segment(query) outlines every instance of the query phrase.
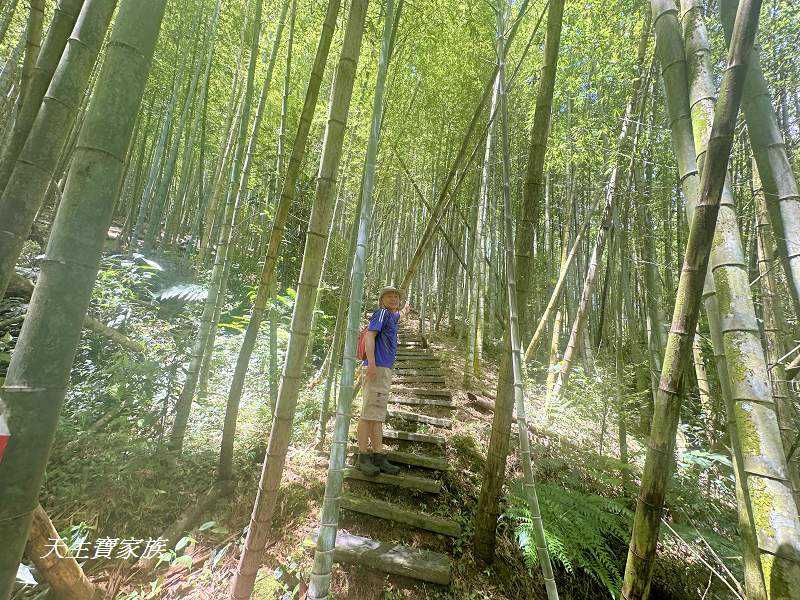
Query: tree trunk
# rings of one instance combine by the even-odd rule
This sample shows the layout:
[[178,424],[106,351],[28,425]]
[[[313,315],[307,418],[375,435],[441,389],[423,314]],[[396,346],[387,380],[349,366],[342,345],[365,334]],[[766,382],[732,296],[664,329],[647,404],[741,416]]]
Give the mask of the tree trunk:
[[165,0],[123,0],[78,142],[64,193],[47,247],[47,259],[42,262],[41,274],[29,307],[31,316],[20,334],[2,391],[2,400],[12,435],[0,472],[0,540],[0,598],[6,598],[11,590],[30,526],[33,511],[53,439],[83,321],[98,269],[100,256],[110,222],[114,199],[108,192],[119,188],[124,160],[140,105],[165,7]]
[[169,448],[176,455],[180,455],[203,360],[220,303],[224,298],[228,265],[228,257],[232,233],[232,227],[238,207],[238,186],[242,171],[243,155],[252,105],[255,71],[262,23],[261,21],[263,0],[254,0],[254,16],[248,36],[250,55],[247,78],[242,104],[242,111],[238,129],[238,138],[230,175],[224,217],[220,228],[218,241],[208,294],[201,317],[200,328],[193,348],[189,367],[182,392],[176,404],[175,419],[170,437]]
[[0,297],[2,297],[22,248],[30,232],[37,211],[42,203],[70,127],[74,121],[117,0],[87,0],[81,11],[81,16],[54,74],[53,80],[7,184],[0,199],[0,220],[3,224],[3,230],[0,234]]
[[400,0],[396,12],[393,0],[387,0],[375,88],[371,126],[365,159],[356,248],[353,262],[352,283],[348,313],[348,327],[346,336],[341,381],[341,390],[337,404],[334,438],[331,447],[324,499],[320,517],[320,532],[317,542],[308,595],[309,599],[325,599],[329,597],[335,539],[338,527],[339,501],[342,491],[352,404],[354,375],[357,362],[355,356],[363,302],[366,250],[372,216],[374,188],[384,103],[386,77],[392,50],[393,31],[399,19],[404,0]]
[[326,244],[333,205],[333,197],[354,82],[362,41],[368,0],[353,0],[343,40],[342,50],[333,84],[314,202],[310,217],[286,356],[275,414],[272,424],[266,457],[264,461],[259,488],[252,514],[243,552],[232,584],[230,596],[232,600],[246,599],[250,596],[269,532],[289,443],[309,331],[310,318],[320,281],[323,255]]
[[[743,109],[751,147],[758,169],[767,203],[769,219],[774,233],[778,251],[784,266],[788,287],[796,316],[800,319],[800,246],[796,242],[800,237],[800,192],[777,120],[770,92],[760,64],[759,50],[756,46],[748,58],[748,69],[743,100]],[[726,39],[731,38],[738,0],[722,0],[719,6]]]
[[[783,337],[783,325],[786,319],[778,282],[771,266],[775,264],[774,239],[768,220],[768,209],[755,164],[753,164],[753,192],[756,203],[757,219],[757,245],[759,278],[761,293],[766,355],[781,438],[785,452],[788,457],[798,436],[797,422],[798,416],[795,407],[793,395],[787,381],[784,365],[778,360],[787,353]],[[796,502],[800,491],[800,454],[795,453],[788,463],[790,477],[793,485]]]
[[[507,106],[505,80],[505,52],[503,36],[504,27],[503,8],[498,13],[498,58],[499,98],[502,121],[503,179],[503,210],[505,238],[505,255],[508,333],[512,379],[518,431],[520,460],[523,472],[523,485],[532,521],[537,555],[546,589],[548,600],[558,600],[559,597],[554,577],[537,496],[525,407],[522,350],[517,303],[521,291],[517,288],[515,259],[518,249],[514,239],[514,230],[512,220],[512,206],[510,186],[511,170],[509,132],[510,127]],[[524,231],[524,225],[520,224],[520,228]]]
[[[714,279],[725,355],[737,432],[736,440],[741,449],[744,480],[749,491],[768,597],[781,597],[773,591],[795,578],[794,582],[800,591],[800,523],[793,496],[770,386],[770,382],[753,301],[747,264],[739,231],[733,196],[727,181],[723,178],[717,227],[711,249],[711,271]],[[709,125],[714,115],[713,81],[711,77],[710,52],[700,6],[695,0],[682,0],[685,16],[686,53],[689,70],[690,97],[695,100],[691,108],[698,167],[701,172],[713,149]],[[789,551],[778,547],[784,542],[780,534],[773,539],[774,519],[796,524],[785,528],[785,540],[794,545],[798,557],[774,569],[779,572],[793,563],[797,575],[781,574],[778,579],[789,577],[779,584],[768,579],[775,556]],[[743,69],[742,81],[748,72],[747,62],[736,67]],[[720,93],[719,105],[724,106],[726,98]],[[746,61],[752,54],[742,56]]]
[[327,9],[307,89],[303,107],[292,151],[281,190],[280,199],[276,208],[270,237],[250,318],[238,356],[228,398],[226,412],[235,432],[235,416],[233,412],[237,412],[244,386],[249,361],[256,343],[257,335],[267,307],[267,303],[274,286],[275,271],[281,242],[286,228],[286,221],[296,193],[297,182],[304,157],[311,125],[315,111],[320,87],[340,5],[340,0],[330,0]]
[[87,578],[77,561],[61,538],[41,505],[37,505],[33,513],[30,532],[26,546],[26,554],[49,586],[53,594],[60,600],[101,600],[105,594]]
[[26,33],[26,47],[23,61],[20,88],[20,92],[17,100],[17,104],[20,110],[26,101],[29,88],[30,88],[34,71],[39,55],[41,47],[45,4],[45,0],[30,0],[30,7]]
[[530,252],[534,241],[534,230],[538,228],[544,189],[544,164],[550,130],[552,106],[559,53],[564,7],[564,0],[551,0],[548,6],[547,29],[543,54],[540,83],[537,92],[531,138],[527,160],[525,179],[522,196],[521,217],[517,234],[520,239],[516,257],[519,279],[518,283],[521,303],[518,303],[520,322],[520,333],[523,339],[529,339],[531,322],[527,307],[533,274],[533,260]]
[[4,145],[0,159],[0,191],[4,190],[38,113],[45,93],[53,77],[83,4],[85,0],[60,0],[54,12],[53,20],[32,74],[25,101],[16,118],[13,128]]
[[[702,175],[697,205],[691,224],[670,332],[667,343],[651,432],[626,567],[622,595],[627,600],[647,599],[649,592],[657,540],[667,483],[672,466],[675,437],[680,409],[680,392],[695,333],[702,292],[733,140],[733,133],[738,115],[745,72],[743,61],[753,44],[760,6],[759,0],[743,2],[728,57],[728,62],[708,144],[708,155]],[[654,23],[670,13],[661,13],[654,2]]]

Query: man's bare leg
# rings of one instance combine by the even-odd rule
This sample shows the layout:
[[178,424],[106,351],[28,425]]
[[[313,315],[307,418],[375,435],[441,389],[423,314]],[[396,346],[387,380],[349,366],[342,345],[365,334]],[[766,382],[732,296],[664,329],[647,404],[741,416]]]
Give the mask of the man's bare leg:
[[357,439],[359,451],[360,453],[365,454],[369,453],[369,442],[371,435],[373,421],[369,421],[364,419],[360,419],[357,428]]
[[382,440],[383,438],[383,421],[370,421],[371,426],[370,437],[373,453],[383,453],[383,448]]

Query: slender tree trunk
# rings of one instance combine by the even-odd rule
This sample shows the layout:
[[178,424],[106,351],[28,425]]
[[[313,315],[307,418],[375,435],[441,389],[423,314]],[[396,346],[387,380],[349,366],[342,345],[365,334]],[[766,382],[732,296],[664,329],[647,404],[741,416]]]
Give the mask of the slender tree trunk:
[[629,246],[626,239],[627,223],[622,223],[618,248],[618,259],[621,265],[618,283],[617,292],[614,296],[615,322],[614,340],[616,404],[620,469],[620,475],[622,483],[622,493],[625,503],[628,499],[628,492],[630,485],[629,460],[627,442],[627,412],[625,404],[625,387],[624,378],[625,366],[624,335],[625,331],[624,306],[623,298],[629,297],[630,291],[630,285],[628,277],[627,259],[625,255]]
[[338,527],[339,503],[342,491],[352,404],[354,375],[357,362],[355,354],[363,302],[366,246],[372,217],[374,188],[382,120],[386,77],[392,50],[393,30],[399,20],[404,0],[400,0],[396,13],[394,9],[394,0],[387,0],[381,46],[376,77],[371,126],[365,160],[356,247],[353,264],[352,280],[341,382],[341,391],[337,404],[334,438],[330,451],[328,472],[320,522],[320,533],[317,542],[308,595],[311,599],[327,599],[330,593],[330,582],[336,534]]
[[261,28],[261,20],[263,0],[254,0],[254,16],[248,36],[250,52],[249,64],[244,96],[242,102],[242,112],[238,129],[238,139],[228,184],[228,190],[223,220],[220,228],[218,241],[208,294],[201,319],[199,332],[193,348],[188,371],[182,392],[176,404],[175,419],[170,437],[169,448],[176,455],[180,455],[199,377],[203,358],[214,326],[219,303],[224,297],[226,285],[226,275],[233,223],[237,210],[238,189],[237,185],[242,174],[243,155],[252,104],[255,72]]
[[646,415],[645,421],[648,432],[652,413],[652,404],[657,392],[658,380],[662,367],[661,357],[666,345],[665,327],[666,319],[662,310],[661,284],[659,278],[652,223],[644,206],[640,203],[636,209],[640,227],[639,238],[643,240],[642,244],[644,301],[646,307],[647,335],[647,343],[649,355],[650,373],[649,379],[651,383],[652,393],[646,402],[644,411]]
[[[172,183],[181,143],[190,115],[196,90],[202,72],[200,60],[196,56],[193,62],[193,72],[178,121],[172,135],[171,145],[166,156],[166,161],[162,168],[162,174],[158,185],[153,194],[153,204],[151,208],[143,246],[143,252],[149,253],[161,231],[161,223]],[[184,72],[190,59],[187,55],[182,62],[176,79],[175,92],[182,85]],[[199,24],[199,14],[191,37],[196,42],[196,31]],[[177,93],[174,102],[177,104]],[[183,158],[188,161],[188,156]]]
[[[751,146],[763,187],[768,209],[768,213],[778,249],[785,270],[788,287],[796,316],[800,319],[800,242],[800,192],[795,174],[788,157],[784,140],[779,127],[770,92],[761,67],[758,46],[748,58],[748,71],[743,100],[743,108]],[[737,0],[721,0],[719,5],[726,39],[730,39],[737,7]]]
[[320,87],[340,5],[340,0],[329,0],[321,35],[307,89],[298,129],[282,186],[280,198],[276,208],[270,237],[250,318],[238,356],[228,398],[226,413],[231,421],[232,431],[235,431],[235,418],[234,411],[238,412],[238,408],[244,386],[249,361],[256,343],[258,332],[266,310],[269,297],[274,285],[275,270],[280,246],[286,227],[286,221],[296,193],[297,182],[304,157],[311,125],[315,111]]
[[[780,587],[794,578],[800,596],[800,523],[795,505],[770,386],[770,382],[753,301],[747,264],[739,231],[733,196],[728,183],[723,180],[717,227],[711,249],[711,267],[721,319],[720,324],[733,404],[732,410],[743,463],[743,475],[749,492],[765,584],[769,597],[780,597]],[[685,16],[686,46],[691,98],[698,98],[691,107],[698,167],[701,172],[712,148],[709,137],[712,133],[708,125],[714,117],[714,101],[709,49],[700,4],[693,0],[682,0]],[[772,532],[775,519],[795,524],[785,529],[786,540],[798,551],[792,565],[797,571],[794,577],[788,573],[778,576],[779,584],[770,576],[775,554],[784,554],[789,551],[778,547],[785,542],[780,537],[773,538]],[[743,81],[748,71],[746,61],[741,67]],[[754,55],[749,54],[741,57],[746,60]],[[726,99],[721,94],[720,106]]]
[[218,206],[224,185],[225,178],[223,175],[228,167],[234,147],[239,120],[241,107],[240,97],[241,91],[239,87],[240,65],[237,66],[227,110],[228,118],[225,129],[227,133],[226,139],[220,151],[218,161],[213,173],[213,185],[209,190],[209,196],[204,211],[202,222],[204,226],[200,240],[200,250],[197,263],[204,266],[210,246],[213,246],[213,233],[219,229],[215,225],[219,213]]
[[[742,3],[728,57],[728,67],[725,74],[708,144],[708,154],[702,174],[698,199],[691,225],[670,333],[667,344],[653,422],[626,567],[622,596],[627,600],[648,598],[657,539],[667,482],[672,467],[673,453],[680,406],[680,391],[694,336],[713,237],[733,139],[733,133],[740,104],[747,57],[752,46],[758,21],[760,1]],[[664,15],[657,12],[654,18],[655,22]]]
[[0,297],[3,296],[25,241],[30,232],[36,212],[40,207],[57,164],[62,146],[76,115],[110,20],[117,0],[87,0],[82,8],[81,16],[61,59],[46,97],[42,100],[42,105],[0,200],[0,223],[4,224],[0,236]]
[[634,116],[637,112],[636,107],[648,86],[644,65],[649,36],[650,20],[648,15],[643,26],[638,51],[637,66],[638,70],[632,86],[633,91],[625,109],[618,141],[616,154],[606,193],[606,201],[585,278],[579,304],[561,364],[557,380],[553,390],[553,397],[557,402],[569,376],[583,338],[590,304],[596,281],[599,266],[603,256],[607,239],[612,227],[612,220],[615,204],[618,198],[623,174],[622,161],[627,158],[640,128],[636,126]]
[[368,0],[353,0],[343,40],[342,51],[334,79],[314,202],[310,217],[291,329],[275,413],[257,495],[242,555],[232,584],[230,596],[232,600],[246,599],[250,596],[270,528],[287,451],[299,389],[303,358],[305,354],[310,318],[320,281],[323,255],[333,206],[333,197],[354,82],[362,41]]
[[[768,220],[768,208],[755,163],[753,169],[753,191],[756,203],[757,219],[757,245],[759,280],[761,291],[766,355],[781,438],[785,452],[788,457],[798,436],[798,416],[795,408],[794,399],[787,381],[784,365],[779,360],[786,353],[783,325],[787,322],[777,279],[773,270],[776,258],[774,250],[775,242]],[[800,490],[800,454],[796,453],[788,462],[789,472],[797,501]]]
[[10,0],[10,2],[7,6],[3,7],[2,13],[2,17],[0,20],[0,45],[5,41],[5,37],[17,7],[19,0]]
[[491,163],[499,82],[496,77],[489,109],[489,117],[490,122],[486,137],[484,157],[481,174],[481,180],[479,196],[475,209],[475,218],[473,222],[473,248],[468,257],[471,271],[473,275],[470,283],[471,287],[471,298],[468,314],[468,341],[463,382],[465,388],[470,388],[472,376],[476,376],[479,363],[478,354],[478,346],[480,342],[478,338],[480,316],[480,303],[481,275],[483,271],[483,222],[485,218],[485,207],[488,201],[491,181]]
[[550,130],[552,105],[559,53],[564,6],[564,0],[550,0],[548,7],[547,28],[540,81],[536,98],[533,124],[522,197],[521,216],[517,236],[521,238],[516,257],[519,279],[518,283],[521,303],[518,303],[520,322],[520,333],[524,339],[528,339],[531,321],[527,308],[533,274],[533,262],[530,250],[533,246],[535,229],[539,226],[539,222],[544,189],[544,163]]
[[6,140],[0,158],[0,190],[4,189],[30,132],[46,91],[53,77],[83,4],[85,0],[60,0],[54,11],[53,20],[32,74],[25,101],[15,120],[10,136]]
[[[517,249],[514,239],[510,185],[511,171],[509,131],[510,127],[507,106],[505,87],[505,51],[502,33],[504,29],[503,8],[498,13],[498,25],[499,97],[502,120],[503,180],[503,211],[506,248],[505,257],[509,348],[519,442],[519,451],[523,474],[523,485],[532,521],[536,550],[549,600],[558,600],[558,595],[538,502],[531,453],[524,397],[524,381],[522,351],[517,303],[521,291],[517,288],[516,275],[515,256]],[[519,227],[524,230],[524,224]]]
[[11,93],[14,85],[19,58],[23,51],[25,41],[23,36],[13,48],[5,62],[0,73],[0,117],[2,120],[2,130],[5,131],[11,119],[13,112]]
[[28,311],[31,317],[24,323],[2,390],[2,401],[12,435],[0,471],[0,578],[0,598],[8,598],[28,534],[42,478],[53,440],[74,356],[99,264],[99,260],[110,222],[114,199],[108,192],[120,186],[123,163],[141,101],[165,7],[165,0],[123,0],[79,139],[37,284]]
[[346,314],[349,305],[348,301],[353,278],[353,266],[358,242],[359,222],[363,200],[363,182],[354,212],[354,218],[350,228],[348,248],[348,259],[345,271],[349,276],[344,282],[340,290],[340,298],[337,309],[336,321],[332,343],[332,355],[329,363],[320,411],[320,416],[318,426],[316,447],[321,450],[324,446],[329,415],[329,403],[337,367],[341,361],[343,349],[343,345],[346,341]]
[[171,95],[167,103],[158,140],[155,145],[146,185],[141,200],[131,245],[138,244],[145,226],[146,217],[151,211],[151,206],[154,200],[159,178],[164,166],[163,159],[174,118],[174,112],[177,104],[179,89],[185,63],[185,59],[180,63],[180,67],[174,78]]
[[23,61],[20,88],[20,92],[17,100],[17,104],[20,109],[25,103],[41,48],[45,4],[45,0],[30,0],[30,7],[26,35],[26,47]]
[[[475,517],[475,534],[473,540],[473,550],[477,558],[485,562],[490,562],[494,559],[497,519],[500,511],[499,497],[504,481],[509,442],[510,428],[514,406],[514,376],[511,355],[513,347],[507,330],[501,348],[510,350],[503,352],[497,386],[496,403],[480,494]],[[558,1],[549,5],[549,19],[559,20],[557,24],[548,21],[545,53],[551,56],[551,62],[545,62],[545,68],[553,67],[553,77],[559,44],[560,30],[564,3]],[[550,101],[546,101],[547,91],[541,93],[543,107],[539,108],[539,97],[537,96],[537,112],[547,110],[545,122],[549,124]],[[525,249],[507,249],[505,266],[508,270],[509,255],[513,263],[516,256],[529,254]],[[531,231],[517,237],[515,244],[529,243]],[[504,140],[504,155],[508,151],[505,147],[508,124],[504,122],[503,132]],[[528,298],[514,298],[515,306],[524,305]],[[501,44],[504,54],[511,36]],[[511,235],[506,231],[506,245],[511,244]],[[530,223],[524,224],[520,221],[518,228],[530,227]],[[499,54],[498,61],[504,63],[505,57]],[[539,135],[534,131],[534,144]],[[505,81],[497,84],[505,89]],[[548,86],[543,76],[542,86]],[[552,89],[548,95],[552,99]],[[512,300],[508,299],[509,307]],[[547,142],[541,141],[542,146]]]

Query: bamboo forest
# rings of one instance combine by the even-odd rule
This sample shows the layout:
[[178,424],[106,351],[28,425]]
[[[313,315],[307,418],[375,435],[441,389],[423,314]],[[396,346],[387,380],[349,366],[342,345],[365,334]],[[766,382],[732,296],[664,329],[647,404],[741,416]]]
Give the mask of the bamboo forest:
[[800,1],[783,0],[0,0],[0,600],[428,600],[800,600]]

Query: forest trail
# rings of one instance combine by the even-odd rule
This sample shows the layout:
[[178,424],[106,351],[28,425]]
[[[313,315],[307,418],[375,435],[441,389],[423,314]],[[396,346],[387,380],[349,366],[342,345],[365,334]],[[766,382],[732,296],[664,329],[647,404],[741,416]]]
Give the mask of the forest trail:
[[451,467],[446,457],[448,431],[452,428],[451,411],[456,407],[446,381],[440,358],[433,352],[426,337],[413,334],[408,329],[400,332],[387,423],[393,427],[384,427],[384,441],[390,448],[388,458],[403,469],[398,476],[383,474],[370,478],[350,466],[346,473],[347,488],[341,499],[342,527],[338,533],[334,558],[337,562],[358,565],[390,574],[447,586],[451,579],[451,539],[462,534],[461,524],[451,518],[451,512],[441,496],[443,481]]
[[[563,0],[278,0],[0,0],[0,600],[57,598],[133,600],[596,600],[602,596],[630,600],[800,600],[800,88],[800,2],[669,0],[570,3]],[[369,477],[354,468],[359,331],[367,315],[388,285],[397,290],[404,317],[385,433],[391,475]]]

